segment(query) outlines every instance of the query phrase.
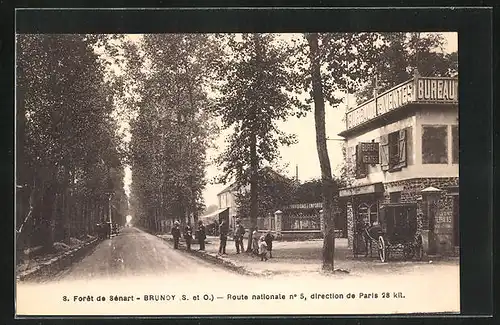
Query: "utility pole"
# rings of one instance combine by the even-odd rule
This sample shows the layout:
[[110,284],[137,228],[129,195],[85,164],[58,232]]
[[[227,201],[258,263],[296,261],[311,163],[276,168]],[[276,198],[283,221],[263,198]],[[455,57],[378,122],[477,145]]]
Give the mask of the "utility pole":
[[109,223],[110,223],[109,226],[110,227],[109,232],[109,238],[111,238],[113,226],[112,219],[112,209],[111,200],[113,196],[113,193],[110,192],[108,198],[108,205]]

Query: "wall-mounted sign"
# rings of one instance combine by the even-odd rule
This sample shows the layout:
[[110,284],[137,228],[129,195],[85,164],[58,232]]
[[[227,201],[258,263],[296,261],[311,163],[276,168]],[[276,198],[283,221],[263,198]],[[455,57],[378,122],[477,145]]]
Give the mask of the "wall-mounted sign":
[[403,83],[381,94],[375,98],[371,99],[346,113],[346,131],[353,128],[391,111],[412,103],[458,103],[458,78],[434,77],[430,78],[426,77],[418,77]]
[[364,164],[378,164],[379,162],[379,143],[377,142],[362,142],[357,145],[358,155],[358,159],[360,159],[360,162]]
[[451,78],[419,78],[416,83],[417,85],[417,100],[420,101],[445,102],[453,102],[458,101],[458,80]]
[[307,209],[322,208],[322,203],[320,202],[318,203],[308,203],[292,204],[286,207],[286,208],[291,209]]

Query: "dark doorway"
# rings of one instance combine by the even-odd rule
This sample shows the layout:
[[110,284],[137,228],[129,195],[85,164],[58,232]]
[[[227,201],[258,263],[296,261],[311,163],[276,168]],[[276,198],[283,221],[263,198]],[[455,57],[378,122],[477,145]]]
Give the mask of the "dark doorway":
[[452,222],[453,228],[453,245],[455,246],[459,246],[459,237],[460,239],[459,230],[459,196],[453,196],[453,212],[452,210],[453,218]]

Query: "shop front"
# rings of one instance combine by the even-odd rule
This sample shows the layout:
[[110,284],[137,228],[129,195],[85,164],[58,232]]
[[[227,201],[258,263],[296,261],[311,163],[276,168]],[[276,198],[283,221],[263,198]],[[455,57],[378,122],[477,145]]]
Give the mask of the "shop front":
[[354,187],[340,189],[339,194],[342,202],[345,202],[346,215],[347,219],[347,229],[348,247],[352,249],[354,255],[365,254],[366,250],[366,246],[363,239],[363,230],[368,226],[379,220],[378,219],[380,204],[383,200],[384,196],[384,188],[382,183],[375,183],[369,185]]

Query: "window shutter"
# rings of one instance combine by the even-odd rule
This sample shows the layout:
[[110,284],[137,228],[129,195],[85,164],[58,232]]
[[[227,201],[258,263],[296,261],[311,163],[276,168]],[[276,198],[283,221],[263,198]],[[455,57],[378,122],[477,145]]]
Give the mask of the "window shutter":
[[413,157],[414,151],[413,144],[412,131],[412,127],[407,127],[406,130],[406,164],[407,166],[415,164],[414,163]]
[[406,129],[403,129],[399,131],[399,151],[398,149],[399,157],[399,161],[398,168],[405,167],[407,166],[407,159],[406,140]]
[[382,135],[380,139],[380,157],[381,167],[382,171],[386,171],[389,170],[389,146],[388,135]]

